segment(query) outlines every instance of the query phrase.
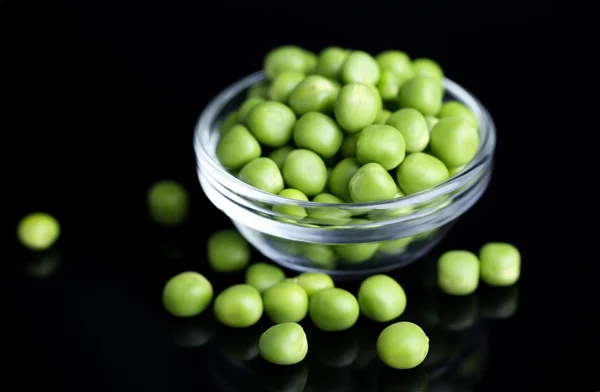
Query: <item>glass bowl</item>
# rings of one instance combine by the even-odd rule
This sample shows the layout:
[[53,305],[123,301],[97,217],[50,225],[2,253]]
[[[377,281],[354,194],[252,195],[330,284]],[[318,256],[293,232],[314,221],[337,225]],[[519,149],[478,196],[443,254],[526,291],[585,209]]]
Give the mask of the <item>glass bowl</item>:
[[[292,200],[258,190],[241,181],[219,164],[215,153],[220,134],[219,126],[227,115],[238,108],[245,98],[248,88],[266,78],[262,72],[256,72],[227,87],[207,105],[196,124],[194,142],[199,180],[203,190],[212,203],[229,217],[242,235],[262,254],[276,263],[295,271],[321,271],[337,278],[353,278],[387,271],[407,265],[422,257],[446,235],[454,222],[480,198],[488,186],[492,171],[496,134],[494,123],[488,111],[474,96],[449,79],[444,79],[445,100],[452,99],[463,103],[473,111],[480,121],[480,144],[476,156],[464,169],[443,183],[425,191],[389,201],[368,203],[330,204]],[[296,206],[305,208],[309,216],[300,218],[284,215],[274,206]]]

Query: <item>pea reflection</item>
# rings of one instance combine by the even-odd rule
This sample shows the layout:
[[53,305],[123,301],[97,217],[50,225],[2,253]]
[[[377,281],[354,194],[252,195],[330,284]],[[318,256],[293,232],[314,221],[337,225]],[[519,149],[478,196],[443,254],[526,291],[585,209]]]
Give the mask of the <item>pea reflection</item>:
[[377,350],[376,345],[379,334],[383,328],[381,324],[364,319],[360,319],[353,329],[358,337],[359,347],[357,355],[352,365],[354,370],[364,370],[373,362],[378,360]]
[[172,318],[169,323],[169,331],[171,340],[173,344],[179,347],[190,348],[197,348],[205,346],[214,336],[218,328],[218,323],[211,314],[204,314],[200,316],[192,318]]
[[475,293],[470,295],[458,297],[456,296],[442,295],[440,298],[440,303],[438,307],[438,314],[440,326],[450,331],[464,331],[474,326],[479,318],[479,306],[478,295]]
[[23,268],[24,274],[33,279],[47,279],[54,275],[62,263],[62,254],[59,248],[52,248],[42,252],[33,252],[27,251],[24,259]]
[[305,391],[309,376],[309,367],[306,361],[303,361],[297,364],[289,366],[281,366],[275,365],[262,361],[258,367],[256,374],[262,382],[265,389],[270,392],[279,392],[283,391],[288,392],[300,392]]
[[248,328],[233,328],[222,326],[218,329],[215,338],[216,345],[221,353],[225,355],[228,359],[236,361],[248,361],[259,356],[258,342],[261,335],[269,326],[266,321],[262,320],[256,324]]
[[176,238],[163,238],[156,243],[157,250],[160,255],[168,260],[172,261],[182,259],[185,255],[185,249],[184,245],[182,241]]
[[428,374],[421,365],[416,368],[402,371],[387,367],[383,368],[379,374],[377,382],[377,390],[381,392],[424,392],[428,390]]
[[354,391],[354,386],[351,369],[349,367],[339,368],[333,368],[326,366],[324,366],[315,361],[311,361],[309,365],[309,375],[306,390],[314,392],[345,392]]
[[482,316],[491,319],[507,319],[513,316],[517,312],[519,305],[519,294],[520,294],[518,286],[500,287],[488,287],[486,286],[481,289],[481,299],[480,303]]
[[342,368],[352,365],[358,357],[360,350],[360,345],[359,340],[354,329],[334,333],[321,331],[314,328],[311,338],[309,353],[316,361],[325,366],[336,368]]

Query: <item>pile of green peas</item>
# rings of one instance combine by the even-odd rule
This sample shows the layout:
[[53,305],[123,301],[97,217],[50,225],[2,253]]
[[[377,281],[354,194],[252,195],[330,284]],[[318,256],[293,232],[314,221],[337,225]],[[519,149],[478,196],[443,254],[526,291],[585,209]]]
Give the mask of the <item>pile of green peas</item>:
[[[221,137],[216,150],[217,157],[224,167],[237,175],[239,179],[260,190],[295,200],[313,201],[337,204],[385,201],[424,191],[441,183],[457,173],[475,157],[479,144],[479,119],[469,108],[458,101],[444,100],[443,70],[434,60],[422,58],[412,60],[406,53],[396,50],[388,50],[373,56],[364,51],[330,47],[324,49],[317,55],[299,47],[287,45],[273,49],[265,56],[263,69],[267,79],[249,88],[247,99],[220,124]],[[308,215],[305,209],[297,206],[279,207],[282,214],[301,220]]]

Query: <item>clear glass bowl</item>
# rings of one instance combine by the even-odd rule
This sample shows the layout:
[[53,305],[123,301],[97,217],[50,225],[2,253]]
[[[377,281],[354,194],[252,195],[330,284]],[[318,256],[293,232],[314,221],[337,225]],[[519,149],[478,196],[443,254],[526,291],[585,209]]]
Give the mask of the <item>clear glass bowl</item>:
[[[242,182],[220,165],[215,153],[219,137],[219,126],[226,116],[244,101],[248,87],[265,79],[261,71],[246,77],[226,88],[207,105],[197,122],[194,139],[198,174],[201,186],[212,203],[229,217],[242,235],[262,254],[280,265],[296,271],[322,271],[339,278],[356,277],[392,270],[413,262],[428,252],[450,229],[453,223],[479,199],[488,186],[491,176],[496,138],[495,126],[489,112],[474,96],[449,79],[444,79],[445,98],[462,102],[474,112],[480,121],[480,146],[474,159],[461,171],[443,183],[423,192],[384,202],[343,204],[339,205],[291,200],[261,191]],[[308,216],[301,219],[275,212],[273,206],[298,206],[306,209]]]

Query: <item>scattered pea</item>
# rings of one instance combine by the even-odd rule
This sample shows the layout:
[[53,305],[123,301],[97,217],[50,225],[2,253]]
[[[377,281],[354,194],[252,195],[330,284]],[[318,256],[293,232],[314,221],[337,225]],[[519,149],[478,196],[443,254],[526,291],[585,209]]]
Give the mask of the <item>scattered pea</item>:
[[425,153],[419,152],[407,155],[405,159],[397,169],[396,176],[400,188],[408,195],[423,191],[441,183],[449,178],[448,170],[444,163],[435,157]]
[[272,322],[276,324],[290,322],[298,322],[304,319],[308,311],[308,296],[305,290],[299,284],[288,282],[280,282],[271,287],[264,292],[263,297],[264,308],[265,312]]
[[[60,224],[54,217],[49,214],[40,212],[36,212],[28,215],[21,219],[17,227],[17,236],[22,244],[28,248],[37,251],[41,251],[50,248],[56,241],[60,235]],[[160,209],[160,205],[156,207]]]
[[521,255],[517,248],[511,244],[499,242],[493,242],[484,245],[479,252],[479,258],[481,262],[481,277],[484,282],[491,286],[509,286],[514,284],[520,279],[521,261]]
[[168,226],[173,226],[181,224],[186,219],[189,207],[189,201],[186,189],[180,183],[173,181],[160,181],[151,186],[148,192],[147,200],[150,213],[153,220],[161,224]]
[[413,369],[424,361],[429,351],[429,339],[423,330],[415,324],[408,322],[399,322],[386,327],[380,334],[377,341],[377,351],[380,358],[387,366],[397,369]]
[[295,282],[301,286],[305,290],[307,294],[309,299],[316,293],[320,291],[325,289],[334,287],[334,283],[331,277],[325,273],[313,272],[306,272],[302,273],[295,278]]
[[252,160],[256,158],[260,157],[262,151],[259,143],[246,127],[242,125],[233,125],[226,134],[221,137],[217,146],[216,154],[222,165],[229,170],[235,170],[240,168]]
[[239,284],[230,287],[222,291],[216,298],[214,302],[214,309],[215,315],[218,321],[227,326],[234,328],[244,328],[249,327],[257,323],[261,317],[263,312],[263,304],[261,296],[257,289],[249,285],[243,284]]
[[238,175],[239,179],[258,189],[268,193],[277,194],[284,189],[284,181],[280,170],[274,161],[265,157],[260,157],[254,159],[245,165],[240,171]]
[[317,112],[307,112],[300,117],[296,123],[293,134],[293,139],[297,147],[311,150],[317,153],[323,158],[330,158],[337,154],[343,142],[344,134],[342,130],[332,118],[324,114]]
[[462,296],[471,294],[477,289],[480,277],[480,262],[476,255],[471,252],[462,250],[454,250],[445,252],[439,259],[437,267],[438,273],[438,284],[441,290],[447,294],[451,295]]
[[410,108],[405,108],[395,112],[390,116],[386,122],[386,124],[391,126],[398,130],[402,134],[405,145],[406,153],[422,152],[426,148],[430,140],[430,136],[425,117],[417,110]]
[[[401,132],[392,126],[374,124],[366,127],[360,132],[357,140],[356,151],[357,158],[360,163],[365,164],[373,162],[379,164],[386,170],[391,170],[395,168],[404,160],[406,148],[405,147],[405,140]],[[426,134],[430,134],[425,130]]]
[[209,264],[214,271],[225,273],[240,271],[247,267],[250,261],[250,246],[242,236],[234,229],[225,229],[213,233],[209,238],[207,244],[207,255]]
[[190,317],[195,316],[203,312],[209,305],[213,296],[213,288],[210,282],[202,275],[196,272],[188,271],[176,275],[168,280],[163,290],[162,297],[164,307],[168,312],[177,317]]
[[337,288],[328,288],[315,293],[311,298],[309,309],[309,315],[316,327],[324,331],[341,331],[351,328],[357,321],[360,313],[358,301],[351,293],[343,289]]
[[257,289],[261,294],[263,293],[272,286],[284,280],[285,278],[285,274],[281,268],[270,264],[260,262],[252,264],[246,271],[245,276],[245,283]]
[[309,197],[313,196],[321,192],[327,183],[327,169],[321,157],[314,152],[306,149],[297,149],[290,152],[284,161],[282,171],[285,182],[289,187],[294,188],[302,192]]
[[405,311],[407,303],[406,295],[400,284],[392,278],[386,275],[379,274],[371,276],[362,282],[359,288],[358,295],[358,300],[362,314],[372,320],[379,322],[388,322],[400,316]]
[[292,365],[302,361],[305,358],[308,351],[308,343],[306,335],[303,329],[299,324],[292,322],[288,322],[275,325],[266,330],[261,336],[259,340],[259,351],[262,358],[274,364],[281,365]]

